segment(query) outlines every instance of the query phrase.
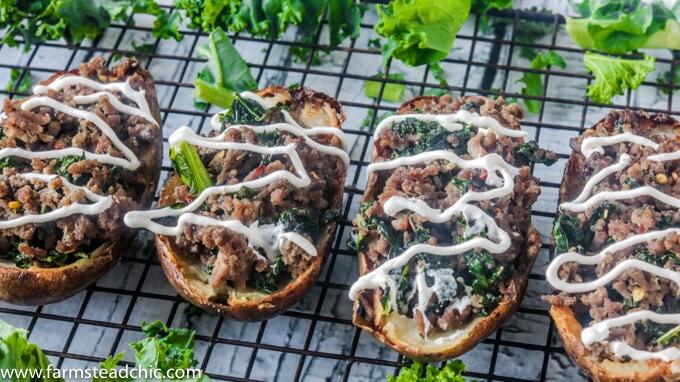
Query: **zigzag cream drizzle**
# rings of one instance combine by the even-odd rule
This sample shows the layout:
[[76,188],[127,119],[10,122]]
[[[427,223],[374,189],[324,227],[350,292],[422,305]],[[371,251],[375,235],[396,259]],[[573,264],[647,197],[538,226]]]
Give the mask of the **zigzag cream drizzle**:
[[[455,164],[462,169],[484,169],[487,173],[486,184],[497,188],[483,192],[468,191],[451,206],[444,210],[434,209],[421,199],[392,196],[383,205],[384,212],[389,216],[396,216],[399,212],[407,210],[427,218],[428,222],[445,223],[462,214],[468,222],[474,222],[465,232],[466,237],[474,235],[486,229],[486,237],[475,237],[465,242],[449,246],[438,246],[427,244],[415,244],[397,256],[386,261],[360,278],[350,287],[349,298],[356,301],[362,291],[368,289],[389,288],[390,306],[397,307],[396,282],[390,275],[390,271],[404,267],[416,254],[425,253],[440,256],[451,256],[461,254],[476,249],[483,249],[493,253],[501,253],[507,251],[511,244],[511,240],[507,232],[499,228],[494,219],[483,210],[469,202],[500,198],[514,193],[514,177],[518,175],[519,169],[510,165],[500,156],[494,153],[470,160],[462,159],[452,151],[437,150],[370,164],[367,169],[367,178],[374,172],[390,170],[403,166],[428,163],[441,160]],[[447,130],[454,131],[462,129],[464,124],[474,125],[484,134],[492,131],[499,135],[519,137],[527,134],[522,131],[505,128],[495,119],[462,110],[454,114],[443,115],[427,114],[412,114],[392,116],[381,122],[376,129],[373,137],[377,140],[383,130],[408,118],[437,122]],[[438,292],[439,284],[435,277],[435,283],[431,288],[425,281],[425,271],[419,268],[414,282],[419,298],[418,304],[413,310],[420,311],[425,322],[425,331],[428,332],[431,325],[424,313],[430,297]],[[455,299],[454,305],[461,313],[470,303],[469,290],[466,290],[466,295]],[[458,337],[455,332],[453,336],[445,337],[452,341]]]
[[[0,229],[6,229],[32,223],[39,224],[67,217],[75,214],[96,215],[108,209],[112,204],[113,200],[111,196],[103,196],[95,193],[84,187],[74,185],[64,178],[61,180],[68,189],[78,189],[83,191],[87,199],[94,203],[88,204],[75,203],[63,206],[43,214],[27,214],[8,220],[0,221]],[[17,174],[20,177],[30,181],[36,179],[47,183],[60,176],[35,173]]]
[[[101,131],[124,156],[124,158],[115,157],[107,154],[97,154],[75,147],[37,152],[33,152],[20,148],[5,148],[0,150],[0,158],[15,156],[27,159],[46,158],[59,158],[84,154],[86,159],[90,159],[107,164],[120,166],[132,171],[136,170],[140,165],[138,158],[117,136],[111,127],[95,113],[72,107],[47,96],[48,90],[60,91],[67,87],[81,85],[97,91],[95,94],[74,96],[74,101],[79,105],[95,103],[105,96],[114,108],[123,113],[144,118],[153,124],[158,125],[151,113],[146,99],[144,90],[136,91],[126,82],[107,83],[103,84],[82,76],[64,76],[47,85],[38,85],[34,87],[33,91],[36,96],[30,98],[21,104],[21,110],[31,110],[37,107],[46,106],[60,112],[82,120],[86,120],[98,127]],[[136,108],[123,104],[111,91],[118,91],[139,106]]]
[[[91,159],[102,163],[119,166],[131,170],[138,169],[140,162],[136,156],[117,136],[111,127],[95,113],[73,107],[45,95],[49,90],[60,91],[68,87],[80,85],[93,89],[97,92],[89,95],[75,95],[73,99],[77,105],[84,105],[96,103],[103,97],[107,98],[112,106],[122,113],[140,117],[158,126],[157,122],[152,116],[146,99],[144,90],[137,91],[132,88],[128,82],[102,83],[80,76],[66,75],[55,80],[47,85],[36,85],[33,90],[34,96],[24,101],[20,106],[22,110],[31,110],[37,107],[46,106],[60,112],[76,118],[89,121],[99,128],[102,132],[126,158],[120,158],[105,154],[97,154],[75,147],[53,150],[34,152],[21,148],[11,147],[0,149],[0,158],[17,157],[28,159],[55,159],[84,154],[86,159]],[[55,220],[78,213],[89,215],[98,214],[109,208],[112,203],[112,197],[98,195],[83,187],[72,185],[67,179],[61,178],[68,187],[82,189],[86,194],[87,198],[96,203],[84,205],[77,203],[61,207],[44,214],[31,214],[0,222],[0,229],[6,229],[30,223],[42,223]],[[41,179],[47,182],[58,175],[45,175],[37,173],[18,174],[25,179]],[[137,108],[122,103],[111,91],[117,91],[137,104]],[[0,114],[0,121],[7,117],[3,114]]]
[[[670,228],[634,235],[610,245],[594,256],[587,256],[574,252],[566,252],[555,258],[546,271],[546,279],[555,289],[569,293],[585,293],[607,285],[629,269],[635,268],[670,280],[680,286],[680,273],[650,263],[635,259],[628,259],[621,262],[604,275],[592,281],[577,283],[566,282],[559,277],[558,272],[563,264],[574,262],[584,265],[596,265],[605,259],[607,254],[612,254],[638,244],[654,240],[662,240],[671,233],[680,234],[680,228]],[[622,154],[617,162],[599,171],[587,182],[579,196],[573,201],[560,204],[560,209],[575,212],[583,212],[605,201],[630,199],[645,196],[651,197],[676,208],[680,208],[680,199],[674,197],[649,186],[638,187],[630,190],[614,191],[604,191],[591,196],[594,187],[609,176],[622,171],[630,164],[631,159],[628,154]],[[620,317],[604,320],[593,324],[582,331],[581,339],[586,346],[607,340],[611,328],[648,320],[660,323],[680,324],[680,314],[660,314],[648,311],[628,312]],[[581,151],[587,158],[596,153],[604,153],[603,146],[627,142],[659,149],[659,144],[647,138],[630,133],[624,133],[616,135],[603,137],[587,137],[582,141]],[[611,341],[608,346],[617,357],[627,356],[635,360],[657,359],[667,362],[680,359],[680,350],[674,347],[655,352],[641,351],[622,341]],[[668,153],[661,153],[649,156],[648,160],[662,162],[680,159],[680,151]]]
[[[296,150],[297,144],[271,147],[245,143],[223,141],[228,129],[245,127],[258,133],[278,130],[302,137],[307,145],[322,153],[339,157],[347,168],[350,162],[348,154],[340,148],[329,145],[323,145],[313,140],[310,136],[323,134],[336,136],[346,145],[342,131],[334,127],[319,127],[306,129],[297,124],[287,112],[283,111],[285,117],[288,122],[261,126],[241,125],[228,126],[224,132],[214,137],[201,137],[185,126],[179,128],[169,138],[169,144],[174,145],[185,142],[198,146],[216,150],[234,150],[247,151],[267,155],[285,155],[289,157],[296,173],[285,170],[278,170],[259,178],[234,184],[223,185],[206,188],[188,205],[177,210],[169,207],[147,211],[132,211],[126,214],[124,218],[126,224],[131,227],[144,228],[161,235],[176,236],[181,234],[184,226],[188,224],[203,226],[219,226],[244,235],[248,238],[248,244],[258,256],[258,249],[264,250],[269,261],[274,261],[276,252],[285,240],[293,242],[310,255],[315,257],[317,252],[314,244],[300,234],[293,232],[284,232],[280,226],[275,224],[260,224],[256,221],[248,227],[236,219],[222,220],[194,213],[210,196],[237,192],[243,187],[258,189],[283,179],[299,189],[311,185],[311,180]],[[177,224],[171,227],[154,222],[153,220],[165,217],[177,217]],[[253,93],[247,92],[241,95],[265,107],[265,101]],[[220,128],[219,115],[212,118],[213,127]]]

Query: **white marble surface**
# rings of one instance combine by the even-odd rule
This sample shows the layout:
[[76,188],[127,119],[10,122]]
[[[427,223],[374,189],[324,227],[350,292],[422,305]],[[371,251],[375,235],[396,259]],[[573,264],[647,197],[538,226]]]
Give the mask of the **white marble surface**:
[[[367,359],[395,361],[398,355],[350,326],[351,306],[345,291],[357,273],[355,258],[343,253],[332,258],[333,268],[330,273],[328,262],[317,286],[289,313],[263,323],[244,323],[203,314],[193,324],[199,335],[197,354],[208,372],[236,378],[283,381],[294,380],[297,372],[303,381],[338,381],[342,380],[363,381],[384,380],[395,368],[362,362]],[[21,307],[0,303],[0,318],[15,325],[32,328],[30,338],[48,351],[67,353],[67,358],[50,357],[64,367],[93,365],[92,360],[127,349],[127,344],[141,337],[136,329],[142,321],[163,320],[174,326],[186,326],[185,303],[179,303],[154,257],[142,251],[147,236],[142,235],[136,245],[139,250],[131,253],[93,288],[60,303],[42,307]],[[501,340],[495,350],[492,341],[481,344],[462,357],[470,372],[539,381],[543,363],[547,364],[546,381],[583,380],[576,366],[561,352],[546,353],[534,346],[560,346],[557,336],[548,339],[549,318],[543,313],[547,306],[540,301],[540,295],[550,291],[544,280],[532,279],[521,311],[494,337]],[[587,127],[609,111],[606,107],[584,106],[586,79],[566,76],[559,73],[584,74],[580,53],[560,48],[575,48],[560,26],[556,40],[557,49],[567,60],[568,68],[555,70],[549,77],[547,96],[554,101],[546,102],[543,115],[527,115],[525,129],[535,135],[540,126],[539,144],[563,154],[569,153],[568,139],[577,135],[583,120]],[[171,58],[191,54],[193,45],[205,43],[205,38],[189,35],[182,42],[160,41],[154,52],[168,58],[143,59],[158,83],[158,97],[164,112],[164,137],[182,124],[207,130],[208,122],[193,109],[190,84],[203,63]],[[380,55],[339,50],[322,56],[322,63],[304,78],[304,84],[339,98],[346,105],[347,129],[359,129],[373,101],[363,95],[363,79],[350,76],[374,76],[380,69]],[[0,47],[0,88],[8,80],[10,67],[30,65],[33,82],[49,76],[51,71],[74,67],[89,57],[87,50],[45,46],[27,51]],[[261,85],[302,83],[304,64],[292,61],[287,45],[273,43],[265,68],[261,67],[270,44],[238,39],[235,45],[250,64]],[[455,61],[473,59],[465,81],[466,64],[458,62],[443,63],[450,86],[470,88],[465,94],[473,94],[480,88],[493,45],[487,41],[477,41],[471,53],[474,18],[465,25],[449,58]],[[511,44],[500,45],[499,68],[493,79],[491,88],[505,89],[507,93],[518,93],[521,86],[515,82],[522,74],[514,68],[527,68],[529,63],[518,56],[516,48],[510,55]],[[122,34],[120,28],[110,28],[98,44],[98,48],[130,50],[132,41],[154,41],[147,31],[129,30]],[[629,105],[660,109],[667,109],[669,97],[652,86],[645,85],[630,94]],[[552,215],[556,206],[557,188],[545,187],[533,210]],[[535,172],[545,183],[560,183],[564,160],[550,168],[537,164]],[[389,71],[405,73],[406,80],[420,82],[424,75],[424,68],[409,68],[394,62]],[[366,138],[350,133],[353,160],[368,160],[370,153],[360,154]],[[547,241],[553,217],[534,216],[535,223]],[[366,27],[354,47],[365,49],[374,32]],[[545,270],[548,254],[544,249],[532,273],[538,277]],[[545,8],[563,10],[564,2],[534,1],[522,5],[542,4]],[[346,194],[351,216],[357,211],[360,195]],[[660,64],[647,81],[654,83],[658,74],[668,70],[668,64]],[[425,90],[419,86],[408,86],[406,98],[418,95]],[[344,226],[338,239],[344,249],[350,227]],[[382,101],[378,115],[398,105]],[[365,179],[362,165],[355,187],[362,189]],[[352,186],[358,167],[351,166],[347,185]],[[205,356],[210,347],[208,339],[214,335],[221,339]],[[291,29],[282,40],[295,41],[295,33]],[[259,340],[265,348],[255,350],[250,344]],[[512,27],[507,27],[504,40],[512,39]],[[626,105],[627,97],[615,98],[615,104]],[[149,19],[138,17],[137,25],[148,25]],[[348,78],[338,76],[346,62]],[[552,45],[549,34],[538,43]],[[376,15],[368,14],[364,22],[373,23]],[[669,58],[667,52],[652,52],[655,56]],[[351,355],[354,339],[358,339],[354,359]],[[490,361],[494,352],[499,353],[493,366]],[[178,87],[168,81],[180,81],[184,86]],[[247,376],[251,356],[255,361]],[[305,349],[319,356],[303,355]],[[428,82],[435,85],[436,81],[429,75]],[[574,104],[565,104],[560,101],[578,101]],[[164,163],[167,169],[170,164],[166,156]],[[312,320],[315,314],[323,320]]]

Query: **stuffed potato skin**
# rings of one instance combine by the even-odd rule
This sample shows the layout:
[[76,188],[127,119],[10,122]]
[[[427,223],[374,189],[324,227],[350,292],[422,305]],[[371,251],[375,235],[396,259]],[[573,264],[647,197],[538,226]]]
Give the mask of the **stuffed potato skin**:
[[[75,103],[75,108],[87,111],[103,118],[116,134],[125,134],[126,147],[135,134],[133,127],[136,123],[144,137],[128,147],[140,164],[135,170],[120,169],[117,176],[108,172],[111,168],[102,166],[95,160],[76,159],[71,163],[82,168],[80,175],[91,179],[93,174],[103,174],[113,180],[102,184],[130,190],[129,194],[123,191],[112,191],[116,196],[107,194],[108,190],[87,184],[82,184],[81,188],[91,190],[96,194],[113,198],[113,208],[107,209],[109,228],[97,227],[101,232],[110,231],[106,238],[100,239],[93,233],[74,249],[79,252],[86,250],[86,254],[68,264],[47,266],[37,260],[32,264],[19,267],[10,260],[0,261],[0,299],[14,304],[39,305],[56,302],[65,299],[84,289],[114,267],[126,245],[132,239],[134,232],[123,225],[122,217],[127,207],[146,208],[151,205],[160,174],[162,147],[160,123],[161,117],[152,76],[135,61],[127,60],[112,68],[107,68],[103,58],[98,57],[76,69],[66,72],[57,72],[37,85],[49,91],[22,99],[5,102],[3,119],[0,124],[6,130],[0,149],[16,146],[19,141],[29,150],[42,151],[53,149],[48,141],[43,145],[29,140],[31,134],[41,134],[41,124],[21,126],[21,121],[39,120],[43,123],[70,125],[79,121],[66,113],[44,106],[39,106],[29,109],[23,107],[41,97],[48,97],[54,100],[76,99],[80,96],[91,99],[85,103]],[[142,95],[146,106],[145,120],[138,116],[132,117],[111,106],[114,98],[131,108],[141,107],[120,92],[107,87],[98,94],[89,85],[106,87],[115,84],[129,84],[130,93]],[[22,176],[30,171],[57,175],[55,160],[38,158],[31,163],[21,162],[5,176]],[[86,139],[78,141],[84,151],[95,151],[87,141],[88,133],[84,130],[68,133],[69,127],[56,134],[63,134],[66,139],[74,139],[78,134]],[[34,240],[30,243],[35,253],[55,251]],[[83,78],[79,83],[52,90],[61,81],[77,78]],[[77,214],[56,220],[57,225],[63,220],[83,218]],[[66,166],[60,176],[75,176],[69,172],[72,167]],[[83,129],[95,129],[91,121]],[[13,234],[6,229],[3,240]],[[119,180],[126,185],[115,185]],[[55,227],[56,233],[63,228]],[[117,200],[125,200],[123,205]]]
[[[263,293],[250,286],[243,288],[221,286],[223,292],[218,296],[210,281],[211,276],[207,274],[197,255],[187,251],[178,244],[176,237],[156,234],[155,239],[158,256],[167,279],[179,293],[189,302],[214,313],[246,321],[254,321],[266,319],[276,315],[289,308],[302,298],[315,284],[333,240],[337,224],[333,221],[322,226],[317,238],[313,243],[317,254],[309,259],[302,271],[270,293]],[[291,90],[280,87],[271,87],[256,92],[257,96],[274,105],[293,105],[290,110],[298,124],[306,128],[322,126],[340,129],[344,117],[339,103],[326,95],[307,89]],[[178,189],[184,185],[176,172],[169,179],[160,194],[159,207],[172,205],[177,202]],[[337,209],[341,208],[345,174],[346,168],[338,176],[337,183],[342,186],[333,189],[327,196],[328,209]],[[244,255],[235,250],[227,254],[220,253],[221,257]],[[246,240],[253,239],[245,236]]]

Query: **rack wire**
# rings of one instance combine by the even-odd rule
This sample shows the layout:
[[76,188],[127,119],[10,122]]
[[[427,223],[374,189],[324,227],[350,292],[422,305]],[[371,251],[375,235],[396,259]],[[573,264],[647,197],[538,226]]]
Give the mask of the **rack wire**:
[[[383,99],[385,85],[405,84],[414,97],[443,89],[455,96],[476,94],[517,100],[532,99],[540,102],[540,113],[528,117],[522,124],[541,145],[557,150],[561,159],[552,169],[538,164],[533,173],[542,178],[543,195],[533,210],[533,220],[547,242],[555,208],[557,190],[569,148],[566,142],[613,108],[640,107],[649,111],[679,114],[673,110],[675,83],[663,84],[648,80],[637,90],[616,98],[613,105],[594,104],[586,98],[584,89],[593,79],[578,64],[582,50],[572,44],[564,34],[564,19],[558,15],[521,11],[492,12],[490,30],[481,17],[472,16],[459,35],[453,53],[441,63],[450,84],[440,85],[429,67],[409,68],[389,60],[379,79],[374,77],[380,67],[380,50],[370,45],[376,16],[369,14],[364,17],[361,37],[334,49],[326,45],[327,23],[321,25],[314,41],[302,44],[290,30],[276,42],[239,33],[232,40],[243,53],[260,85],[299,83],[328,93],[341,101],[349,117],[343,128],[354,143],[345,192],[344,216],[322,273],[314,289],[294,308],[274,319],[258,323],[241,323],[226,318],[204,315],[194,318],[188,305],[166,284],[147,234],[141,234],[135,247],[139,249],[124,255],[120,265],[95,285],[63,303],[31,308],[0,304],[0,319],[28,328],[31,340],[38,342],[58,367],[94,366],[109,355],[126,349],[128,343],[141,337],[141,321],[159,319],[176,326],[191,324],[197,331],[197,353],[201,366],[214,380],[309,380],[358,381],[383,380],[409,361],[377,343],[351,324],[351,303],[345,295],[356,274],[356,258],[345,245],[361,197],[372,144],[371,130],[382,116],[399,106]],[[112,63],[121,55],[136,56],[155,75],[163,119],[165,152],[169,133],[183,123],[203,131],[214,110],[200,112],[191,106],[192,79],[205,60],[196,57],[195,48],[205,42],[206,34],[184,29],[182,42],[150,39],[150,20],[138,16],[110,27],[102,37],[85,46],[69,47],[62,41],[37,45],[25,51],[0,45],[0,82],[14,69],[36,81],[56,71],[72,68],[96,55],[105,55]],[[585,378],[565,354],[540,295],[550,291],[542,275],[551,255],[546,243],[531,274],[528,293],[515,318],[462,358],[468,366],[467,376],[484,381],[519,381],[576,380]],[[524,48],[556,51],[569,59],[568,69],[533,70],[517,53]],[[544,76],[543,97],[522,96],[516,80],[527,71]],[[542,24],[548,33],[535,42],[522,42],[515,31],[526,23]],[[362,94],[361,85],[366,80],[380,81],[379,97],[371,100]],[[657,57],[658,73],[674,70],[676,63],[671,57]],[[153,45],[149,53],[135,51],[130,43],[140,38]],[[0,91],[9,98],[24,96],[16,87]],[[165,158],[161,180],[172,170]],[[302,61],[290,52],[295,49],[304,48]],[[406,75],[402,81],[389,76],[398,71]]]

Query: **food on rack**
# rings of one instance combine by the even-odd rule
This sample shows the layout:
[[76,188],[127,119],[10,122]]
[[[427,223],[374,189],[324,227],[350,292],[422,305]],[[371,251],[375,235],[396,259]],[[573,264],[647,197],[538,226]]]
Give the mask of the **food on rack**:
[[491,333],[515,311],[524,295],[528,273],[537,255],[541,242],[538,232],[530,225],[531,207],[540,193],[538,180],[530,175],[530,164],[534,162],[553,163],[556,159],[555,154],[539,148],[534,141],[525,142],[525,133],[520,130],[521,109],[515,104],[506,105],[501,98],[493,100],[473,95],[455,100],[447,95],[440,97],[420,97],[404,104],[396,115],[383,120],[376,129],[372,164],[367,168],[368,180],[351,241],[352,245],[358,252],[360,277],[350,290],[350,298],[354,300],[354,323],[398,351],[413,358],[425,360],[440,360],[452,358],[468,350]]
[[31,97],[4,101],[0,127],[0,299],[19,304],[43,304],[61,300],[83,289],[113,267],[133,232],[122,223],[125,212],[150,206],[159,177],[162,149],[159,109],[151,76],[134,61],[127,60],[108,70],[102,58],[96,58],[77,69],[55,74],[35,87]]
[[667,115],[625,110],[612,112],[571,143],[573,150],[566,167],[564,179],[560,191],[560,204],[553,231],[553,238],[558,255],[548,267],[546,279],[557,290],[555,295],[543,297],[553,305],[550,311],[568,354],[597,381],[658,381],[680,371],[680,272],[680,227],[680,179],[680,143],[678,139],[680,123]]
[[326,95],[304,88],[269,87],[256,93],[246,92],[236,95],[230,108],[212,118],[213,131],[205,136],[199,136],[187,127],[178,128],[169,139],[175,171],[160,194],[160,210],[129,212],[125,218],[127,224],[156,232],[156,245],[162,266],[170,282],[185,299],[207,310],[245,320],[263,319],[279,313],[299,300],[315,283],[334,235],[349,161],[341,125],[344,117],[339,103]]

